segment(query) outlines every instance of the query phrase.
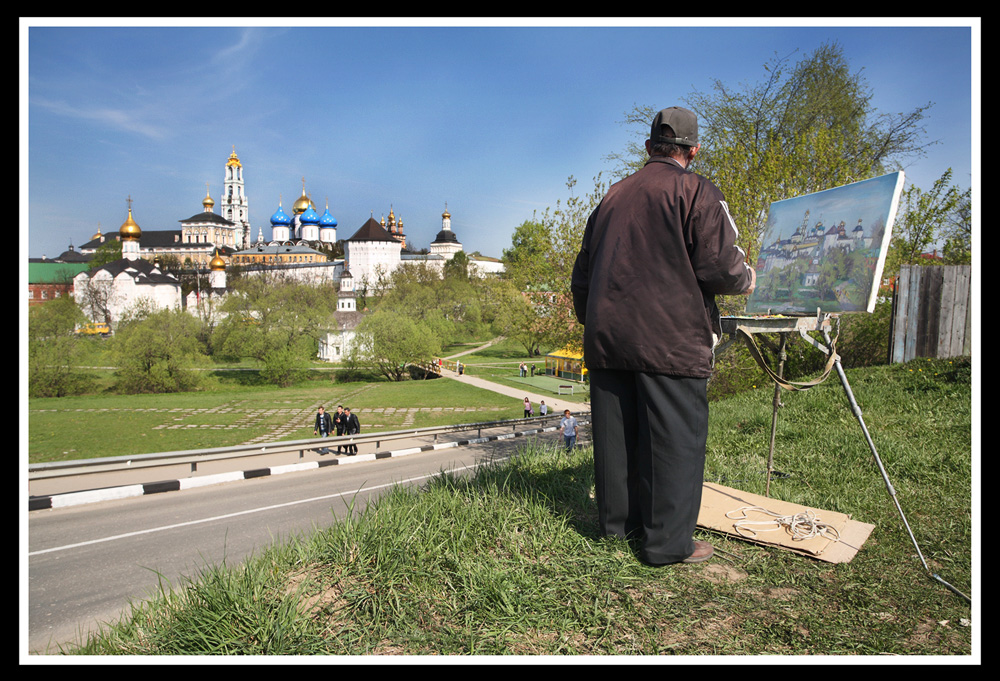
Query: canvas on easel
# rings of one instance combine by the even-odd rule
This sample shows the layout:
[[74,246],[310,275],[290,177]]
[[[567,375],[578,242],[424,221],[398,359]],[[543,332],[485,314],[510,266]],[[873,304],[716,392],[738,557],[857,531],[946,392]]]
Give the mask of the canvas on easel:
[[746,314],[751,315],[809,315],[821,310],[827,313],[873,311],[894,221],[904,182],[904,173],[899,171],[871,179],[771,203],[760,252],[756,264],[757,284],[747,303]]

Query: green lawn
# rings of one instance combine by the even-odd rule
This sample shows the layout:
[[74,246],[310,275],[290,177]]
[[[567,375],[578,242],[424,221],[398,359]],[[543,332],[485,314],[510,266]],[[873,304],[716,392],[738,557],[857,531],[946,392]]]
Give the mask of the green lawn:
[[116,396],[111,395],[34,399],[28,402],[28,454],[30,463],[229,446],[261,438],[291,440],[312,437],[315,412],[320,403],[331,410],[339,404],[351,407],[361,420],[363,432],[382,431],[521,417],[521,405],[507,397],[444,378],[423,381],[335,383],[329,380],[313,380],[291,388],[247,388],[175,394]]

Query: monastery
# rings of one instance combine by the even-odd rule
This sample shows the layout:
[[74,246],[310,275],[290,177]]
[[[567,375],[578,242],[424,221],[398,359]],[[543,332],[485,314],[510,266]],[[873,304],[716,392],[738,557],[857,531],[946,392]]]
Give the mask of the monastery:
[[[142,230],[134,217],[130,198],[127,218],[116,233],[104,234],[100,230],[79,249],[79,257],[90,259],[104,243],[114,238],[122,243],[122,258],[94,270],[80,272],[74,279],[74,297],[92,320],[113,325],[138,298],[145,298],[157,308],[182,308],[204,317],[227,296],[226,269],[236,265],[246,273],[277,271],[306,283],[331,285],[338,290],[337,327],[319,346],[322,359],[338,360],[361,314],[354,305],[355,290],[383,280],[404,262],[423,262],[439,271],[463,248],[451,227],[451,216],[447,209],[441,215],[441,227],[426,253],[409,252],[402,221],[390,207],[388,219],[376,221],[373,215],[342,242],[343,258],[332,258],[338,239],[339,224],[327,204],[322,215],[306,192],[303,178],[302,193],[286,214],[281,202],[270,218],[270,239],[266,240],[260,226],[253,241],[242,163],[234,150],[225,163],[225,182],[219,209],[207,191],[200,212],[180,221],[179,230]],[[209,290],[198,288],[182,298],[180,281],[161,267],[165,259],[187,268],[209,271]],[[502,262],[496,258],[470,257],[470,271],[479,276],[503,272]]]

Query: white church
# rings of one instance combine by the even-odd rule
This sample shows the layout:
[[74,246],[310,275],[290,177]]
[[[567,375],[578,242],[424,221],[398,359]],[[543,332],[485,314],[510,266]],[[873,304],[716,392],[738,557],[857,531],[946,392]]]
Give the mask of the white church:
[[180,281],[172,275],[161,271],[157,263],[139,257],[141,230],[132,215],[132,209],[130,204],[127,218],[119,230],[123,257],[95,269],[81,272],[73,278],[73,293],[75,301],[92,321],[107,323],[112,326],[118,322],[126,310],[143,300],[153,309],[178,309],[182,307],[181,286]]

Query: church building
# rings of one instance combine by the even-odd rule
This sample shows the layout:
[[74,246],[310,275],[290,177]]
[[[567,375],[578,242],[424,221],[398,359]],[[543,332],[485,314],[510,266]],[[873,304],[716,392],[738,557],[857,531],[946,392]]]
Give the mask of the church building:
[[[181,229],[169,230],[143,230],[139,247],[139,256],[150,261],[173,259],[182,267],[205,268],[218,250],[226,259],[238,250],[250,247],[250,228],[248,206],[244,185],[241,164],[234,149],[226,164],[223,197],[221,204],[222,214],[214,213],[215,202],[208,191],[202,202],[202,211],[179,221]],[[104,235],[99,231],[79,249],[83,255],[93,255],[100,246],[110,239],[121,239],[119,234]]]
[[114,327],[119,321],[126,310],[144,300],[155,309],[178,309],[182,308],[181,285],[177,278],[160,270],[158,264],[140,257],[141,229],[134,219],[130,200],[127,218],[119,230],[118,236],[122,244],[122,258],[108,263],[95,269],[81,272],[73,278],[73,295],[78,305],[92,321],[106,323]]

